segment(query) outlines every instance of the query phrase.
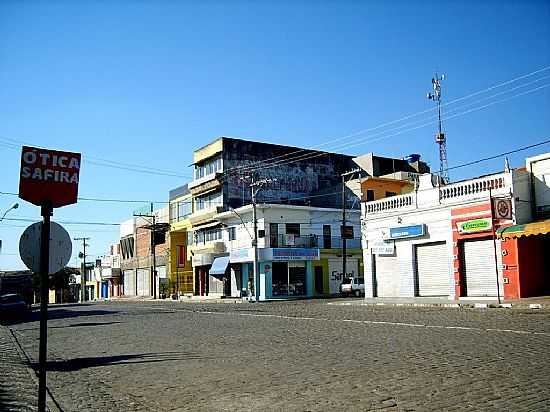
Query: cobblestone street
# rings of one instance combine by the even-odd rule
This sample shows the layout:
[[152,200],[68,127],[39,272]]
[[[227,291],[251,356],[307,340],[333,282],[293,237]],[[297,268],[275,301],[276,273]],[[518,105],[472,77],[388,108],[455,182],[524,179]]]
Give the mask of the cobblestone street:
[[[255,304],[216,303],[126,302],[54,306],[50,309],[49,344],[50,371],[48,385],[57,403],[66,411],[269,410],[447,410],[542,411],[550,409],[550,332],[549,311],[490,309],[459,310],[455,309],[343,306],[320,300]],[[27,355],[36,362],[38,346],[37,312],[32,319],[9,326]]]

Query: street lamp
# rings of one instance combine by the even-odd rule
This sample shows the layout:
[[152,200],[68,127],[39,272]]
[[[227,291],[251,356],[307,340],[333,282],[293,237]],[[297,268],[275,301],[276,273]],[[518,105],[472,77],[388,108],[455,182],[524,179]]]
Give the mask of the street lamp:
[[16,209],[20,206],[19,205],[18,203],[14,203],[12,206],[5,211],[0,219],[0,222],[3,221],[3,220],[9,211]]

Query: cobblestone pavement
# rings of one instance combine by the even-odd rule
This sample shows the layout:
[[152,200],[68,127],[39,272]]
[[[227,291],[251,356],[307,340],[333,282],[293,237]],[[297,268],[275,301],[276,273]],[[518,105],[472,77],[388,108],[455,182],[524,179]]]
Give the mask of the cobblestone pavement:
[[13,338],[8,328],[0,325],[0,411],[33,411],[37,410],[37,385],[31,374],[33,373],[25,359],[17,349],[17,345]]
[[[431,411],[550,411],[550,311],[509,310],[503,309],[470,310],[427,308],[396,308],[330,305],[325,300],[252,304],[153,302],[131,303],[126,302],[52,307],[49,325],[49,355],[51,360],[48,386],[64,411],[282,410],[289,411],[346,410]],[[36,360],[38,345],[38,321],[31,321],[10,326],[26,352]]]

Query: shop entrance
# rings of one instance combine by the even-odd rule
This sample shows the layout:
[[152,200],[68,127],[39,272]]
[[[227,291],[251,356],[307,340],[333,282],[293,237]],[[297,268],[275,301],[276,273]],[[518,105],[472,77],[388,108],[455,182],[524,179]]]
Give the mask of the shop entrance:
[[302,296],[306,294],[306,287],[305,283],[306,271],[306,262],[273,262],[272,267],[272,293],[274,297],[298,296]]

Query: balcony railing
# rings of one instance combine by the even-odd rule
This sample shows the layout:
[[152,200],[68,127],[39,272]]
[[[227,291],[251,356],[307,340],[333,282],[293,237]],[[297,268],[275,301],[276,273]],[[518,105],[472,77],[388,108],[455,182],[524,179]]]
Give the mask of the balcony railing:
[[497,191],[506,187],[507,183],[505,178],[507,174],[500,174],[463,182],[460,182],[439,188],[440,200],[449,200],[464,197],[476,197],[476,195],[483,194],[488,195],[489,190]]
[[[304,236],[286,235],[273,235],[269,237],[270,243],[270,247],[275,248],[310,248],[333,249],[340,249],[342,246],[342,240],[340,237],[336,237],[315,235]],[[346,245],[349,248],[361,248],[361,243],[360,239],[353,238],[355,239],[348,239]]]
[[409,208],[413,208],[415,205],[415,193],[407,193],[409,194],[400,195],[386,198],[371,202],[366,202],[366,213],[376,213],[396,209]]

